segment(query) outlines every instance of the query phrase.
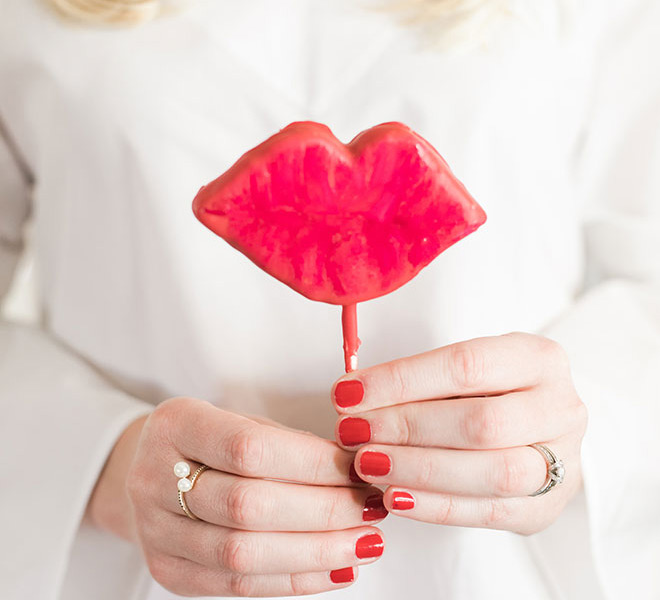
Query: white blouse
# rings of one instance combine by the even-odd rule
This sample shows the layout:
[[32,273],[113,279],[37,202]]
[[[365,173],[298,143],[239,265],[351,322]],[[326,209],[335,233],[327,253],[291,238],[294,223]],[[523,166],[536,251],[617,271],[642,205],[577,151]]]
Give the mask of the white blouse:
[[261,271],[195,221],[190,204],[198,188],[224,171],[243,153],[291,121],[309,119],[326,123],[342,141],[379,122],[398,120],[411,126],[438,149],[488,214],[487,225],[443,254],[403,289],[360,306],[361,365],[369,365],[475,336],[518,330],[543,332],[561,341],[570,354],[578,390],[591,412],[584,450],[585,489],[551,528],[530,538],[500,531],[441,527],[390,516],[383,524],[388,547],[381,561],[363,568],[355,585],[333,593],[335,599],[583,599],[658,598],[660,594],[660,442],[660,76],[660,4],[651,0],[585,1],[569,31],[560,32],[554,2],[546,2],[533,22],[512,25],[487,45],[446,52],[420,46],[418,32],[354,0],[201,0],[187,11],[129,30],[65,24],[37,0],[3,0],[0,30],[0,294],[7,291],[22,244],[23,224],[31,211],[41,320],[29,325],[0,320],[0,450],[4,485],[0,500],[0,597],[10,599],[164,599],[172,596],[151,581],[137,549],[80,521],[90,492],[115,439],[130,421],[170,395],[195,395],[232,410],[260,414],[331,438],[335,415],[328,398],[330,385],[343,371],[338,308],[306,300]]

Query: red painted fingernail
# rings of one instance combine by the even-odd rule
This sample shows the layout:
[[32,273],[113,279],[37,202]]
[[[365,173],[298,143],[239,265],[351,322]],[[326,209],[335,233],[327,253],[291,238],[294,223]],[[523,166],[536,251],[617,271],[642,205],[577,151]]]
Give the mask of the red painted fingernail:
[[355,549],[356,555],[360,559],[380,556],[383,554],[384,546],[384,542],[381,536],[377,534],[371,534],[362,537],[357,540]]
[[338,432],[342,444],[346,446],[353,446],[365,443],[369,441],[371,437],[371,430],[369,422],[367,420],[360,418],[344,418],[339,424]]
[[347,567],[340,569],[334,570],[330,572],[330,578],[332,582],[337,584],[344,583],[348,583],[354,581],[354,571],[352,567]]
[[367,497],[363,510],[363,521],[371,521],[383,519],[389,514],[383,502],[383,498],[382,494],[375,494]]
[[353,463],[352,462],[349,468],[349,478],[352,482],[357,483],[367,483],[362,479],[361,479],[357,473],[357,472]]
[[385,453],[367,451],[363,453],[360,458],[360,467],[362,474],[370,476],[383,476],[388,474],[391,469],[391,460]]
[[397,491],[392,493],[392,508],[398,510],[408,510],[414,508],[415,504],[415,499],[410,493],[402,491]]
[[349,380],[345,381],[341,381],[336,385],[334,394],[335,396],[335,401],[338,406],[343,408],[357,405],[361,402],[364,396],[364,388],[362,382],[359,380]]

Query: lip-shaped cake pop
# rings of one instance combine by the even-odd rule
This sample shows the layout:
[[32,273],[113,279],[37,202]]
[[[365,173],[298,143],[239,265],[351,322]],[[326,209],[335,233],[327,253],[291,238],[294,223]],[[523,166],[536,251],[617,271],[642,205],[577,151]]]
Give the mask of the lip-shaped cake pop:
[[486,219],[485,213],[451,172],[448,165],[429,143],[405,125],[395,122],[380,124],[364,131],[347,144],[340,142],[325,125],[313,122],[294,122],[246,153],[225,173],[198,191],[192,209],[199,220],[268,273],[308,298],[342,306],[347,370],[356,368],[357,339],[355,304],[390,293],[411,279],[440,253],[479,227]]

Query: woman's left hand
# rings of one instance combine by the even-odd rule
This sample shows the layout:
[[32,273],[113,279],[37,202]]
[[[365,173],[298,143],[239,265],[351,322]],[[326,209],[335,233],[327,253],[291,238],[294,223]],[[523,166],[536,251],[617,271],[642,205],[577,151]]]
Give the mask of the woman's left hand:
[[[388,485],[383,502],[392,513],[418,520],[440,524],[503,529],[525,534],[537,533],[553,522],[582,485],[580,450],[587,423],[586,409],[574,389],[566,355],[558,344],[546,338],[530,334],[514,333],[501,336],[475,339],[351,373],[341,378],[332,389],[336,409],[341,415],[336,428],[336,439],[343,448],[358,450],[354,464],[358,475],[368,483]],[[565,481],[541,496],[531,497],[545,482],[548,469],[541,452],[529,446],[536,443],[547,445],[565,465]]]

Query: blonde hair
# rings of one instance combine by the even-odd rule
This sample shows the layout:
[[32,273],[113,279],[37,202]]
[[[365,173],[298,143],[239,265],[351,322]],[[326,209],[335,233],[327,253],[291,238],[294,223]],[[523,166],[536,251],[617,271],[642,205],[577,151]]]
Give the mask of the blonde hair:
[[385,9],[399,14],[403,23],[419,28],[423,34],[424,41],[431,46],[444,49],[454,46],[463,46],[475,43],[485,43],[490,35],[503,23],[511,19],[514,13],[516,0],[390,0],[384,5]]
[[47,0],[60,14],[72,19],[83,22],[101,24],[134,25],[150,20],[183,4],[186,0]]
[[[370,0],[354,0],[368,10],[392,12],[403,24],[416,27],[421,31],[420,41],[438,49],[469,47],[475,44],[486,46],[503,26],[522,25],[531,31],[542,19],[538,19],[541,12],[552,13],[558,30],[564,29],[570,22],[570,8],[577,0],[544,0],[533,2],[526,0],[377,0],[376,4]],[[194,0],[45,0],[65,16],[78,21],[92,24],[135,25],[152,19],[163,14],[179,10]]]
[[[468,23],[476,20],[485,21],[494,14],[502,11],[511,0],[394,0],[383,4],[388,9],[402,13],[406,22],[420,24],[432,22],[446,29],[459,29]],[[80,21],[95,23],[128,24],[135,24],[146,21],[180,6],[186,0],[46,0],[62,14]]]

